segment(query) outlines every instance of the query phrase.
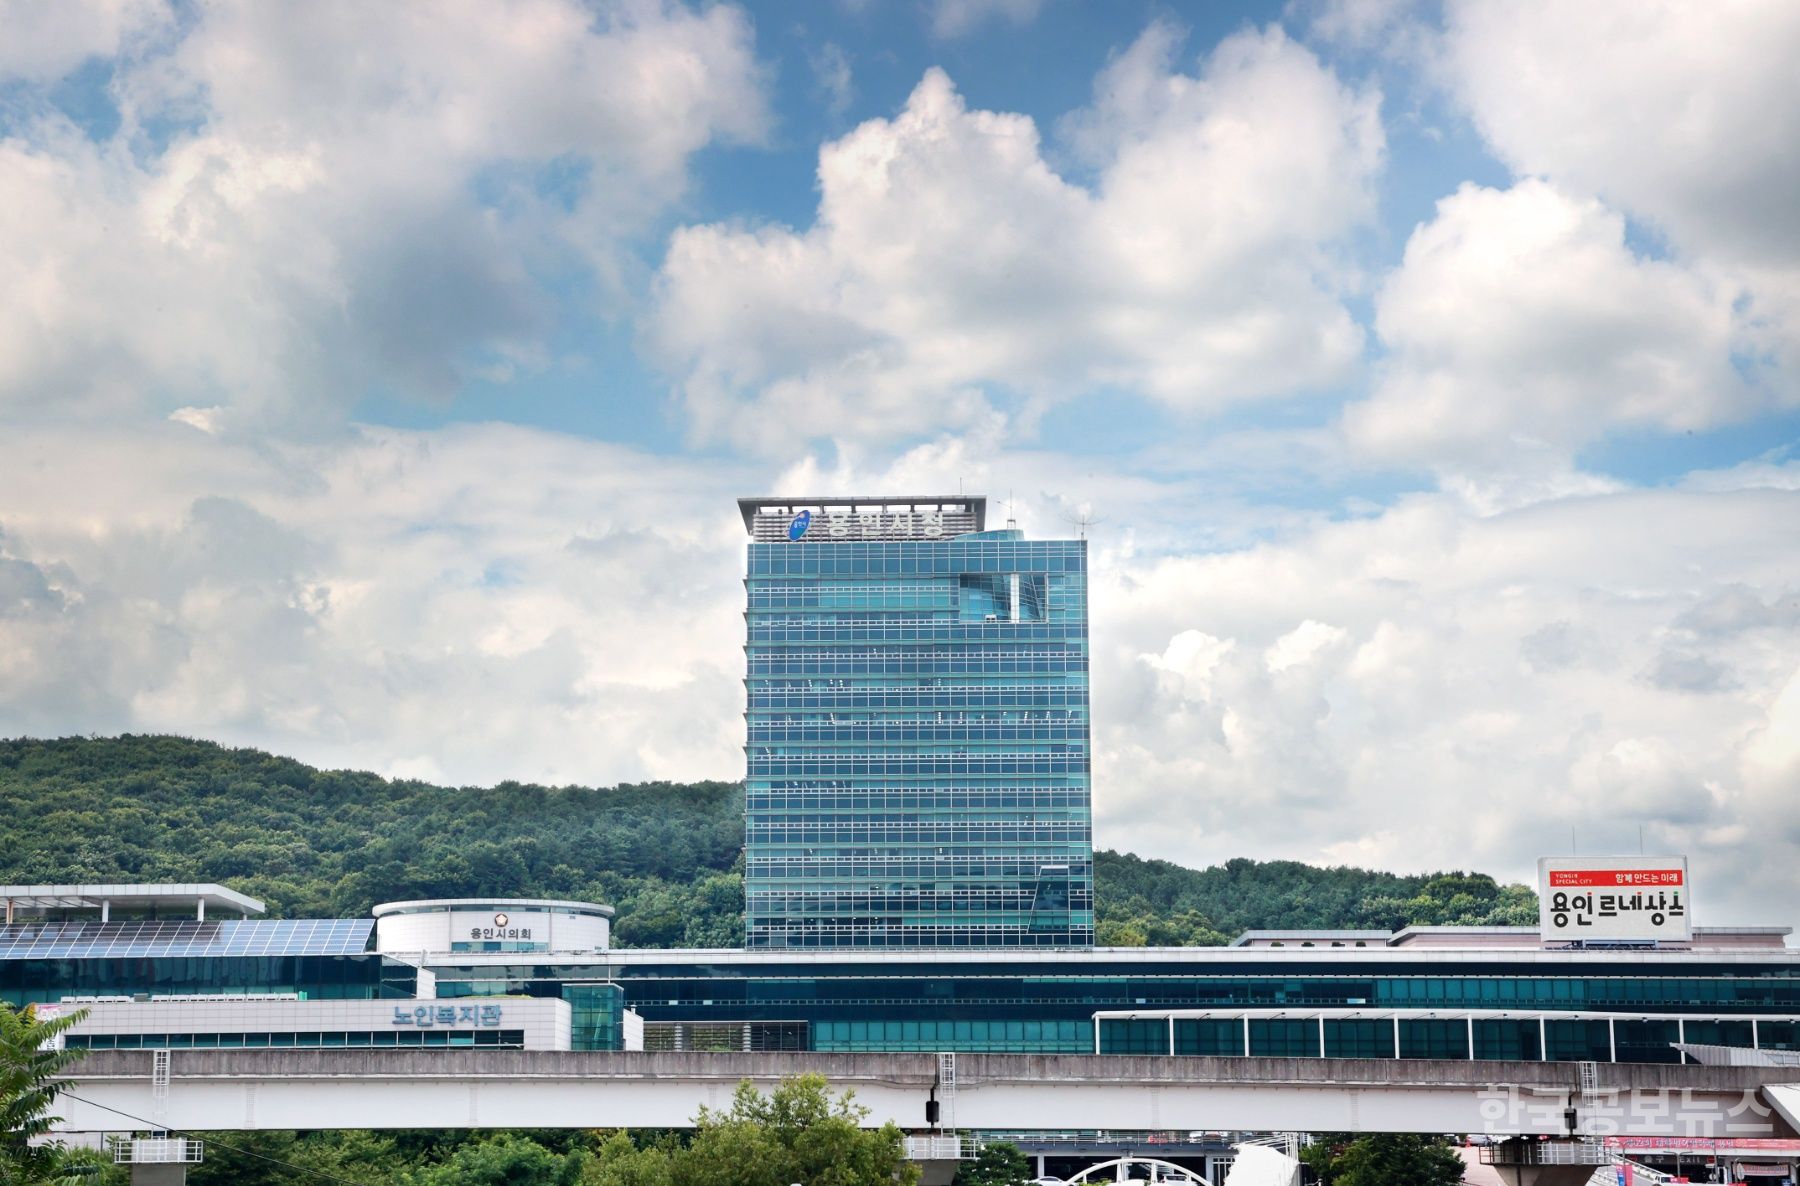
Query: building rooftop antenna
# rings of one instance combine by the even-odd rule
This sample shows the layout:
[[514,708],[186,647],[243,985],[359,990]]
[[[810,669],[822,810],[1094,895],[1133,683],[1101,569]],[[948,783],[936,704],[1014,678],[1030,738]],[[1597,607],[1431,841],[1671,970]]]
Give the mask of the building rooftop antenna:
[[1105,517],[1094,515],[1085,504],[1063,516],[1064,520],[1076,529],[1078,538],[1086,540],[1089,527],[1105,522]]
[[1013,495],[1013,491],[1009,490],[1007,502],[1007,521],[1006,525],[1009,530],[1017,529],[1017,522],[1015,514],[1015,505]]

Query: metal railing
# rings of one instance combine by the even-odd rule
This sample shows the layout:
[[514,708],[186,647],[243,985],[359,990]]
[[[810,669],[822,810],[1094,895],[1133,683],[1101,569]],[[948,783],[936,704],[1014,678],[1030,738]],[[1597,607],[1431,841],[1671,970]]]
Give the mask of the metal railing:
[[128,1138],[115,1140],[113,1144],[113,1159],[115,1164],[200,1164],[204,1159],[204,1142],[185,1138]]
[[964,1141],[957,1135],[939,1135],[935,1136],[909,1136],[905,1138],[905,1156],[912,1161],[941,1160],[961,1160],[964,1156]]
[[1480,1163],[1492,1165],[1543,1165],[1598,1166],[1614,1164],[1615,1151],[1609,1149],[1600,1140],[1516,1141],[1511,1140],[1480,1147]]

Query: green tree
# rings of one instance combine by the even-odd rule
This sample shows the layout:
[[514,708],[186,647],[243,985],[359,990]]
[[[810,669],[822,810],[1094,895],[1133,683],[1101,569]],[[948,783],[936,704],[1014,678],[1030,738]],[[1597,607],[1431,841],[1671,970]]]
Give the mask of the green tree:
[[983,1146],[974,1160],[960,1164],[952,1186],[1018,1186],[1029,1181],[1032,1175],[1032,1168],[1025,1154],[1015,1145],[1009,1142],[993,1142]]
[[1315,1171],[1322,1186],[1455,1186],[1463,1180],[1466,1165],[1445,1138],[1412,1134],[1370,1134],[1354,1137],[1342,1134],[1325,1138],[1301,1151],[1302,1160]]
[[501,1133],[493,1137],[462,1146],[439,1165],[416,1171],[408,1180],[411,1186],[575,1186],[581,1176],[585,1155],[578,1152],[563,1157],[523,1134]]
[[314,1132],[301,1136],[288,1131],[199,1133],[206,1146],[205,1161],[188,1169],[187,1186],[280,1186],[321,1180],[315,1175],[326,1174],[353,1182],[386,1183],[392,1180],[394,1170],[410,1163],[400,1152],[392,1135],[359,1130]]
[[672,1186],[672,1150],[661,1145],[640,1148],[625,1131],[618,1131],[608,1137],[582,1170],[581,1186]]
[[0,1001],[0,1183],[4,1186],[68,1181],[88,1177],[80,1160],[68,1158],[60,1144],[32,1144],[33,1139],[46,1136],[60,1117],[51,1114],[57,1097],[70,1085],[57,1078],[86,1052],[81,1050],[52,1048],[53,1040],[85,1017],[85,1010],[39,1021],[33,1005],[19,1009]]
[[[356,917],[379,901],[482,894],[597,900],[618,907],[618,945],[709,946],[736,944],[743,936],[743,792],[737,783],[647,784],[606,788],[533,786],[445,787],[351,771],[322,771],[270,754],[177,737],[128,737],[0,740],[0,802],[37,825],[0,836],[0,882],[223,881],[268,903],[271,917]],[[1220,945],[1245,928],[1394,928],[1409,924],[1531,925],[1537,917],[1531,889],[1463,871],[1414,875],[1237,859],[1201,870],[1104,850],[1095,854],[1097,921],[1104,946]]]
[[672,1159],[671,1186],[852,1186],[916,1186],[920,1170],[905,1159],[903,1133],[891,1122],[875,1130],[860,1127],[869,1110],[855,1105],[850,1091],[833,1100],[823,1076],[804,1075],[782,1081],[767,1097],[748,1082],[739,1085],[729,1111],[716,1112],[703,1108],[696,1118],[692,1142]]
[[1097,921],[1096,942],[1100,947],[1140,947],[1148,945],[1148,918],[1123,919],[1119,918],[1102,918]]

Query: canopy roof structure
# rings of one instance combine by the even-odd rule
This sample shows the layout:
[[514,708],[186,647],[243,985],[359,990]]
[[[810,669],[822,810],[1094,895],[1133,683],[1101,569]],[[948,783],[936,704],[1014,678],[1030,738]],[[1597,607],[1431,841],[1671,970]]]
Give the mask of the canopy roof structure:
[[202,919],[208,909],[223,909],[245,916],[264,913],[265,903],[214,883],[165,884],[80,884],[0,886],[0,898],[9,921],[17,910],[80,909],[192,907]]
[[20,922],[0,928],[0,961],[67,959],[147,959],[233,956],[256,957],[272,956],[361,955],[368,951],[373,919],[323,920],[271,920],[267,919],[210,921],[187,918],[177,920]]

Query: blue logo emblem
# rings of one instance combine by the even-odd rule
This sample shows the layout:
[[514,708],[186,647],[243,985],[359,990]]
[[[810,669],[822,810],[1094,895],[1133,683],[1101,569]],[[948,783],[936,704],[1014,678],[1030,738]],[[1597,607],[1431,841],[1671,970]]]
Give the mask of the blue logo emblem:
[[797,542],[806,533],[812,518],[810,511],[802,510],[791,521],[787,532],[788,540]]

